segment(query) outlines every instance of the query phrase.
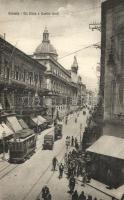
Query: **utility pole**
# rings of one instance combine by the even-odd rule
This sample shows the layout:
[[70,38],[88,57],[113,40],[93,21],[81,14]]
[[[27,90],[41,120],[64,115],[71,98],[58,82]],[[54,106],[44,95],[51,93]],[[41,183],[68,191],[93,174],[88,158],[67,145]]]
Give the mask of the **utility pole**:
[[[92,31],[96,30],[101,32],[101,23],[94,22],[89,24],[89,29],[93,30]],[[97,49],[101,49],[101,45],[99,44],[94,44],[93,47]]]
[[91,31],[97,30],[101,32],[101,23],[94,22],[89,24],[89,29],[93,30]]

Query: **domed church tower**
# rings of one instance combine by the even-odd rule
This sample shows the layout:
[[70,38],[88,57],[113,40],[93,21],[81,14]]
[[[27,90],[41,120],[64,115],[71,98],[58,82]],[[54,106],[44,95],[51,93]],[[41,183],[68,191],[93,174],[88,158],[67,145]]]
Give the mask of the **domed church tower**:
[[43,33],[43,39],[41,44],[39,45],[38,46],[35,51],[34,54],[35,57],[39,57],[40,58],[44,57],[45,58],[46,56],[50,56],[54,58],[56,61],[58,56],[58,55],[56,50],[52,44],[50,42],[49,37],[49,33],[46,27],[45,28],[45,29]]

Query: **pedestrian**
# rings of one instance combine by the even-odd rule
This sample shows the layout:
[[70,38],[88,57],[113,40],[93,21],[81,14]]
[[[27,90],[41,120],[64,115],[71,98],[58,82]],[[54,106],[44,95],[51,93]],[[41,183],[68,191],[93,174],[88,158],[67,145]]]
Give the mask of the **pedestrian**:
[[78,142],[76,136],[74,141],[75,143],[75,148],[76,146],[76,145]]
[[72,195],[72,200],[78,200],[78,194],[76,189],[75,191]]
[[74,137],[72,135],[71,141],[71,145],[73,148],[74,144]]
[[68,192],[73,193],[75,186],[75,179],[72,175],[69,180],[69,187],[70,191]]
[[75,145],[76,150],[80,149],[79,148],[78,142],[76,142]]
[[69,135],[68,137],[68,143],[69,147],[71,143],[71,139]]
[[68,116],[66,116],[65,120],[65,124],[67,124],[68,120]]
[[86,195],[85,197],[84,192],[83,190],[79,196],[78,200],[86,200]]
[[63,177],[63,175],[64,167],[62,163],[60,163],[59,168],[59,179]]
[[58,162],[57,158],[55,156],[52,161],[53,169],[54,172],[56,170],[56,166]]
[[92,196],[90,195],[89,194],[87,200],[92,200]]
[[87,181],[87,177],[85,169],[83,169],[82,174],[82,180],[83,184],[82,182],[81,186],[85,186],[85,185]]
[[68,161],[68,157],[67,153],[65,153],[64,160],[65,165],[67,166]]
[[45,200],[47,199],[47,195],[49,194],[49,189],[46,184],[42,189],[42,198]]
[[70,145],[70,136],[67,136],[66,139],[65,144],[66,142],[66,148],[68,151],[68,149]]
[[46,200],[52,200],[52,197],[50,193],[48,193]]

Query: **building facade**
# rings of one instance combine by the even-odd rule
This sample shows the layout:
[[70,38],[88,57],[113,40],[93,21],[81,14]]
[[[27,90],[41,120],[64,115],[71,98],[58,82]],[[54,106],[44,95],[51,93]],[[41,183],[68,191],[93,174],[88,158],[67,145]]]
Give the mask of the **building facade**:
[[120,0],[118,1],[115,0],[114,2],[110,1],[108,1],[103,4],[102,11],[102,39],[103,37],[102,45],[102,49],[103,53],[101,58],[102,64],[103,72],[101,75],[104,80],[104,92],[103,96],[104,102],[104,113],[103,118],[105,125],[104,129],[103,130],[103,134],[110,134],[124,138],[123,128],[124,122],[124,19],[123,15],[124,9],[124,2]]
[[[124,14],[124,0],[108,0],[102,3],[102,30],[101,53],[101,63],[100,86],[100,99],[101,105],[103,109],[102,118],[103,123],[102,126],[102,131],[96,138],[101,137],[91,145],[87,150],[91,157],[92,162],[91,166],[92,170],[92,177],[108,185],[108,189],[117,188],[124,185],[124,123]],[[121,199],[124,191],[120,191],[117,198]]]
[[44,72],[46,69],[46,67],[34,60],[14,46],[9,43],[4,39],[0,37],[0,98],[1,110],[2,110],[8,113],[13,112],[19,115],[26,115],[35,114],[40,111],[41,115],[43,111],[44,113],[43,98],[44,93],[46,90],[46,84],[44,76]]
[[72,111],[76,110],[78,106],[78,88],[79,90],[78,81],[78,74],[77,76],[78,66],[76,58],[77,57],[74,57],[74,61],[72,65],[71,70],[67,70],[57,61],[58,55],[56,49],[54,48],[49,39],[49,33],[47,29],[46,27],[43,33],[43,38],[42,42],[36,49],[32,57],[40,63],[46,66],[45,79],[46,77],[47,88],[49,91],[45,96],[45,101],[46,105],[48,108],[48,115],[50,115],[54,118],[56,115],[58,111],[60,113],[58,114],[62,117]]

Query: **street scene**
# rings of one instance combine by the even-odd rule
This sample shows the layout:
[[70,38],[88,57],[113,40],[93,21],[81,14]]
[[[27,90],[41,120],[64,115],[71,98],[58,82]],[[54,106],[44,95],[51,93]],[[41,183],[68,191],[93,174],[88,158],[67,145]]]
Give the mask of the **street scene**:
[[0,0],[0,114],[0,200],[124,200],[124,14],[124,0],[81,0],[77,1],[71,0],[54,1],[46,0],[14,0],[11,2],[8,0]]

